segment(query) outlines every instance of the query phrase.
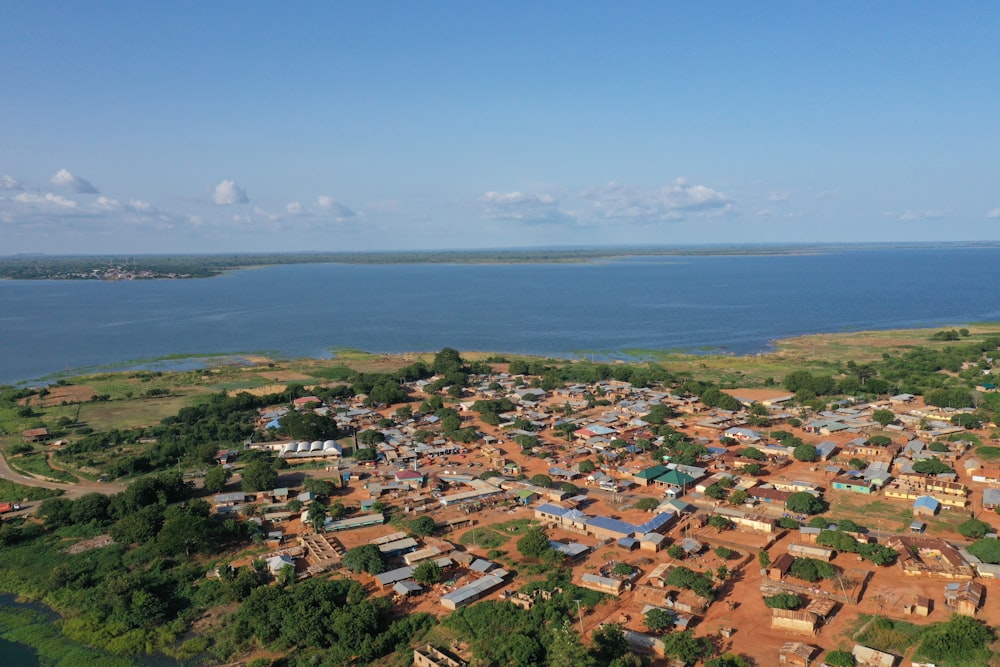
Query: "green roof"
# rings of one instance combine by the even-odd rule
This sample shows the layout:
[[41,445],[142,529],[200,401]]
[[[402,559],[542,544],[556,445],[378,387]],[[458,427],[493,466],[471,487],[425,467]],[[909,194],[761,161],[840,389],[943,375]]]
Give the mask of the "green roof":
[[675,469],[671,469],[665,474],[657,478],[655,481],[676,486],[684,486],[694,482],[694,478],[686,474]]
[[637,474],[636,477],[643,479],[655,479],[669,470],[664,465],[655,465]]

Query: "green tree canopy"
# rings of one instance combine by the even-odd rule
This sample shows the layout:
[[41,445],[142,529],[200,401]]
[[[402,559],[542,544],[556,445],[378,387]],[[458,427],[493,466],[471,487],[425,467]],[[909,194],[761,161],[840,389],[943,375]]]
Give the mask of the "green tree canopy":
[[826,505],[822,500],[807,492],[793,492],[789,496],[786,502],[786,507],[790,512],[809,515],[818,514],[826,510]]
[[244,467],[241,472],[241,481],[242,489],[246,492],[255,492],[275,489],[277,485],[278,479],[278,475],[271,462],[262,460],[252,462]]
[[425,560],[417,565],[414,569],[412,577],[417,582],[426,585],[432,585],[443,581],[443,569],[433,560]]
[[342,562],[346,568],[352,572],[357,573],[364,572],[375,575],[382,573],[386,570],[386,563],[383,555],[375,545],[366,544],[349,550],[344,554]]
[[524,557],[531,558],[541,558],[551,549],[549,542],[547,533],[543,527],[537,526],[531,526],[517,542],[517,549]]

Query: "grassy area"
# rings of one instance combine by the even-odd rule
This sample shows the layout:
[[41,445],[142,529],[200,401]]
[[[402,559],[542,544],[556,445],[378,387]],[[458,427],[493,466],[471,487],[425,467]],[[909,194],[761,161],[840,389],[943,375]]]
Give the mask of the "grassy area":
[[531,519],[516,519],[506,522],[495,524],[490,527],[499,532],[514,535],[519,535],[525,531],[530,527],[537,524],[538,521]]
[[[877,500],[849,492],[830,491],[826,495],[830,505],[829,515],[838,519],[850,519],[873,530],[901,533],[907,531],[914,519],[911,504],[904,501]],[[968,519],[968,513],[958,510],[945,510],[936,516],[920,518],[927,524],[926,532],[930,534],[941,533],[955,533],[957,525]]]
[[14,608],[3,605],[0,609],[0,636],[9,641],[30,646],[37,652],[41,664],[59,667],[68,667],[85,664],[94,667],[133,667],[139,663],[129,659],[112,656],[100,651],[68,641],[60,632],[51,615],[29,607]]
[[462,534],[459,540],[461,544],[468,546],[474,546],[488,549],[492,549],[500,547],[508,541],[509,536],[496,532],[490,528],[476,527]]
[[993,461],[1000,460],[1000,447],[992,446],[980,446],[975,451],[976,456],[987,461]]
[[0,502],[17,501],[24,499],[31,501],[42,500],[46,498],[55,497],[61,495],[62,491],[46,489],[35,487],[29,487],[5,480],[0,480]]
[[180,409],[196,402],[196,396],[172,396],[170,397],[82,404],[80,411],[80,421],[96,431],[103,431],[156,424],[166,417],[175,415]]
[[857,642],[875,649],[902,655],[919,640],[921,634],[925,628],[902,620],[894,620],[883,617],[875,617],[867,615],[859,616],[860,626],[868,625],[856,638]]
[[10,466],[17,471],[26,474],[62,482],[73,483],[78,481],[76,477],[69,473],[61,470],[54,470],[48,463],[46,454],[42,452],[38,452],[12,457],[8,457],[7,461]]

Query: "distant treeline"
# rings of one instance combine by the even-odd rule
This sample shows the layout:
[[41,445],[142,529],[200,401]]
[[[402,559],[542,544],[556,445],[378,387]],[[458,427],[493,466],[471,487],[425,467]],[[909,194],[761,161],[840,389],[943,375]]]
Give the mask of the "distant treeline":
[[995,242],[944,244],[867,244],[751,245],[657,246],[534,249],[373,252],[288,253],[193,255],[118,255],[71,256],[47,255],[0,257],[0,279],[85,279],[113,267],[193,278],[211,277],[235,269],[263,266],[314,263],[368,264],[450,263],[454,264],[583,262],[632,256],[773,255],[832,252],[850,250],[931,247],[998,247]]

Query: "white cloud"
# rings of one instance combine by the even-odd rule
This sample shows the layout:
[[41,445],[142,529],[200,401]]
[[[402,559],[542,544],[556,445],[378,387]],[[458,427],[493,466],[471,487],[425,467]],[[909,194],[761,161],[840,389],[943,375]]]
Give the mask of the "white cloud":
[[339,202],[331,196],[321,195],[317,199],[317,204],[322,213],[327,215],[331,215],[338,221],[345,221],[356,217],[356,212]]
[[776,202],[782,202],[787,201],[791,198],[790,194],[782,192],[772,192],[768,197],[769,201]]
[[155,212],[157,209],[148,202],[136,199],[130,199],[128,205],[129,209],[138,212]]
[[122,209],[121,203],[117,200],[104,196],[100,196],[94,203],[95,207],[101,210],[108,211],[117,211]]
[[56,172],[50,179],[51,183],[59,187],[63,187],[77,194],[98,194],[98,189],[85,179],[75,175],[64,168]]
[[0,191],[18,191],[23,190],[23,184],[17,179],[9,175],[0,176]]
[[550,194],[538,194],[519,192],[500,193],[491,191],[484,194],[479,200],[487,206],[483,214],[486,219],[517,221],[530,224],[549,224],[576,223],[576,217],[560,209],[558,199]]
[[907,210],[898,216],[897,220],[901,222],[911,222],[925,220],[932,220],[939,219],[943,217],[941,212],[931,210],[919,211]]
[[994,208],[988,212],[986,217],[990,219],[1000,219],[1000,208]]
[[293,201],[286,205],[286,210],[289,214],[294,215],[300,215],[304,212],[304,208],[302,204],[297,201]]
[[78,208],[78,202],[53,193],[47,193],[43,196],[36,193],[23,192],[14,196],[13,200],[22,204],[34,206],[57,207],[73,209]]
[[828,190],[824,190],[817,193],[817,198],[831,198],[835,197],[839,195],[839,191],[834,189],[830,189]]
[[245,191],[233,180],[224,180],[215,187],[212,199],[216,205],[231,205],[248,203],[249,200]]
[[758,209],[755,214],[757,217],[766,218],[772,217],[775,213],[773,209],[768,208]]
[[643,191],[614,182],[591,189],[582,194],[591,201],[594,214],[601,218],[638,220],[652,222],[679,220],[692,216],[711,216],[735,212],[733,199],[723,193],[703,185],[691,185],[684,179],[677,179],[674,184],[656,189]]

